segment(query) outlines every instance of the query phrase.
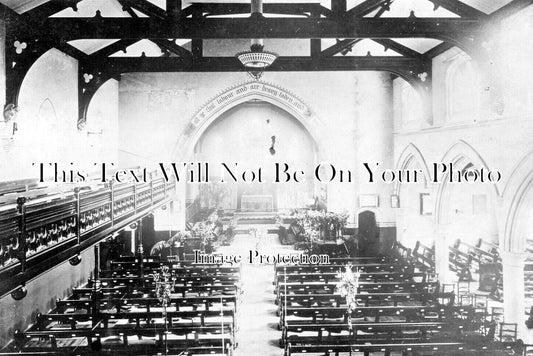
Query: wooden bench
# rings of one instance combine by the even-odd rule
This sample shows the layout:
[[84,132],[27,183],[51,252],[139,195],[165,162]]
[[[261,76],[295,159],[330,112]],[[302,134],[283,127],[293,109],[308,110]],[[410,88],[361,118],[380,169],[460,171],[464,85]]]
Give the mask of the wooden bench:
[[[408,322],[428,320],[435,321],[451,320],[458,317],[469,318],[473,312],[473,307],[463,307],[436,305],[416,305],[394,306],[381,305],[379,306],[359,306],[350,313],[352,319],[364,318],[365,321],[380,322],[399,318]],[[280,314],[280,328],[283,324],[300,323],[308,323],[312,324],[316,323],[320,320],[336,320],[346,322],[348,316],[346,307],[296,307],[288,306],[283,308]]]
[[[149,312],[155,307],[160,307],[161,303],[157,298],[143,297],[120,297],[118,298],[101,298],[96,302],[90,299],[81,300],[79,299],[66,299],[56,301],[56,307],[63,311],[68,308],[72,308],[75,310],[85,310],[89,313],[97,312],[105,308],[114,308],[118,312],[134,306],[144,307]],[[191,297],[171,297],[169,305],[174,306],[179,310],[183,307],[202,307],[208,311],[213,304],[231,304],[236,312],[237,308],[237,296],[231,295],[229,296],[213,296]]]
[[[72,330],[88,327],[90,325],[94,326],[98,323],[102,324],[104,328],[108,328],[112,322],[126,320],[140,329],[142,323],[148,324],[155,319],[165,319],[164,311],[127,311],[129,312],[78,314],[69,313],[65,314],[54,313],[42,314],[37,314],[37,320],[29,330],[30,331],[48,330],[55,325],[61,325],[69,327]],[[229,325],[235,325],[235,311],[231,308],[224,308],[226,309],[187,311],[167,311],[166,318],[170,327],[176,322],[183,323],[184,319],[190,319],[190,325],[207,326],[221,325],[220,319],[224,318],[224,324]]]
[[347,353],[361,353],[365,356],[369,356],[374,352],[384,353],[385,356],[389,356],[393,353],[404,355],[453,355],[457,356],[462,355],[482,355],[486,356],[495,355],[510,355],[522,353],[523,346],[520,342],[508,343],[502,343],[484,340],[471,343],[461,341],[457,342],[411,343],[386,343],[364,344],[349,343],[345,344],[323,344],[319,345],[313,344],[304,345],[306,344],[295,345],[288,343],[285,349],[285,356],[289,356],[299,354],[316,354],[329,356],[336,355],[342,352]]
[[415,247],[412,252],[413,259],[417,267],[425,271],[434,272],[435,270],[435,251],[434,247],[430,247],[426,246],[419,241],[417,241]]

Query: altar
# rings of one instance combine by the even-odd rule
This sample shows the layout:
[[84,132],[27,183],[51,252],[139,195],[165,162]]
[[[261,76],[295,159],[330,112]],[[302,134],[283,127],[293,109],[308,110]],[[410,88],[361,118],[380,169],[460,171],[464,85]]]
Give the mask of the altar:
[[241,211],[261,211],[268,212],[273,211],[274,207],[273,200],[273,195],[241,195]]

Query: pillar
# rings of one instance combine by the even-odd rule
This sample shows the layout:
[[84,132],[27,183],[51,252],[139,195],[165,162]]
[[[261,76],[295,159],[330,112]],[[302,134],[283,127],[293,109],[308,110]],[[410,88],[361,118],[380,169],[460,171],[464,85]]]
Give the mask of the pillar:
[[142,221],[142,219],[140,219],[137,223],[136,221],[137,227],[136,225],[137,241],[137,253],[141,258],[144,252],[143,241]]
[[507,323],[516,323],[518,326],[518,337],[525,337],[525,319],[524,276],[524,267],[527,254],[523,252],[511,252],[505,251],[501,253],[503,269],[503,289],[504,311],[504,321]]
[[448,231],[447,226],[443,225],[437,225],[434,230],[435,246],[435,269],[438,276],[439,282],[442,284],[449,284],[453,283],[452,274],[449,269],[449,251],[450,239],[447,232]]
[[[358,192],[358,213],[368,208],[361,206],[361,196],[371,195],[378,198],[378,207],[368,209],[376,212],[376,220],[380,228],[380,241],[382,245],[395,237],[395,215],[391,205],[391,196],[393,189],[393,184],[385,183],[380,176],[383,169],[394,169],[393,148],[393,106],[392,81],[389,73],[381,72],[361,72],[356,75],[357,95],[357,122],[355,143],[357,150]],[[364,163],[374,172],[372,179]]]

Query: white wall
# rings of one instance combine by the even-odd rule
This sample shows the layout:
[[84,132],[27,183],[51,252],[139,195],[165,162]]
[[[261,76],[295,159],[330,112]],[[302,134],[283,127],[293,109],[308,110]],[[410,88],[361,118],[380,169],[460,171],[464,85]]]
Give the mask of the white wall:
[[[475,80],[458,78],[460,88],[450,88],[450,75],[459,62],[468,60],[468,56],[454,48],[433,59],[433,102],[434,124],[429,127],[418,119],[417,107],[407,107],[405,89],[407,84],[399,78],[394,81],[394,107],[395,157],[396,165],[400,165],[399,158],[405,148],[412,144],[421,152],[423,159],[427,165],[447,159],[446,154],[453,146],[461,142],[459,150],[471,160],[483,161],[488,168],[502,172],[502,180],[494,186],[489,184],[470,185],[447,188],[450,193],[450,201],[444,204],[448,218],[445,222],[452,238],[460,238],[472,241],[479,237],[497,242],[502,239],[500,231],[505,222],[505,212],[500,211],[501,202],[512,198],[512,192],[503,193],[513,173],[533,148],[533,90],[531,86],[533,71],[530,61],[533,53],[533,44],[527,40],[533,33],[533,7],[530,7],[503,22],[501,30],[494,29],[485,40],[485,46],[489,48],[487,54],[491,73],[486,72],[487,68],[473,61]],[[416,209],[400,208],[398,212],[399,235],[403,239],[412,239],[409,235],[415,227],[419,230],[415,233],[431,245],[433,239],[437,216],[421,217]],[[454,113],[450,101],[453,89],[466,93],[465,102],[470,103],[470,107],[462,113]],[[487,212],[473,215],[473,195],[487,195]],[[414,188],[418,193],[431,191],[436,205],[438,188],[431,185],[427,189],[423,187]]]
[[[123,75],[120,85],[120,122],[119,126],[121,154],[119,159],[121,165],[148,165],[154,162],[174,161],[180,157],[173,157],[176,143],[185,131],[189,122],[198,110],[219,93],[230,87],[248,80],[247,74],[243,73],[137,73]],[[357,151],[354,143],[357,127],[357,111],[356,94],[358,90],[364,91],[364,84],[357,84],[358,72],[317,72],[313,73],[300,72],[296,73],[265,73],[264,80],[289,91],[298,97],[311,109],[313,118],[317,120],[322,138],[318,141],[319,151],[318,157],[325,157],[340,168],[354,171],[357,166]],[[352,183],[332,184],[328,186],[329,208],[336,211],[346,211],[354,212],[356,200],[357,175]]]
[[78,65],[76,60],[55,49],[51,49],[38,59],[28,72],[21,87],[19,97],[19,111],[17,119],[18,130],[8,142],[0,152],[0,181],[27,178],[39,178],[39,170],[31,163],[48,162],[57,162],[70,169],[69,163],[73,162],[75,167],[90,168],[93,163],[116,158],[117,145],[118,97],[118,83],[113,79],[104,84],[94,97],[88,112],[87,127],[82,131],[77,130],[78,110]]
[[72,287],[85,283],[92,274],[94,267],[94,253],[92,247],[80,254],[82,261],[78,266],[72,266],[69,262],[65,262],[48,271],[36,279],[26,283],[27,295],[23,300],[15,301],[9,294],[0,300],[0,345],[5,345],[7,341],[13,338],[13,332],[17,329],[24,330],[28,325],[36,320],[37,313],[45,313],[55,307],[55,303],[58,298],[67,298],[72,292]]
[[[57,162],[66,164],[73,161],[77,166],[89,162],[114,159],[116,154],[118,111],[118,83],[114,80],[107,82],[95,96],[89,110],[87,128],[83,131],[77,131],[78,109],[78,64],[76,60],[56,50],[52,49],[39,58],[29,71],[22,85],[19,97],[18,130],[12,138],[0,139],[5,145],[0,144],[0,181],[28,178],[38,179],[39,173],[38,169],[30,165],[34,162]],[[82,263],[75,267],[66,262],[40,276],[27,284],[28,294],[22,301],[15,301],[9,296],[0,299],[0,346],[12,338],[14,329],[24,328],[35,319],[36,313],[44,313],[54,306],[55,300],[69,295],[72,287],[86,281],[94,267],[93,249],[82,252]],[[102,131],[102,135],[88,136],[88,131]],[[5,73],[0,69],[0,82],[5,84]]]
[[[261,168],[262,178],[263,183],[254,184],[229,182],[224,185],[236,192],[237,184],[247,194],[260,194],[271,195],[277,198],[277,209],[294,209],[294,207],[304,207],[313,196],[313,177],[307,177],[304,181],[279,184],[271,184],[275,179],[275,163],[288,164],[291,170],[302,170],[309,174],[313,171],[316,162],[315,153],[316,147],[311,136],[296,119],[285,111],[269,103],[261,102],[250,102],[237,106],[226,112],[209,127],[195,147],[195,161],[210,163],[212,179],[217,183],[223,175],[226,181],[231,178],[227,172],[221,168],[221,163],[226,163],[233,168],[233,163],[238,163],[241,169],[247,168],[254,172]],[[275,136],[274,155],[270,154],[271,136]],[[225,208],[235,209],[237,201],[232,198],[232,205]],[[280,175],[283,182],[285,175]]]

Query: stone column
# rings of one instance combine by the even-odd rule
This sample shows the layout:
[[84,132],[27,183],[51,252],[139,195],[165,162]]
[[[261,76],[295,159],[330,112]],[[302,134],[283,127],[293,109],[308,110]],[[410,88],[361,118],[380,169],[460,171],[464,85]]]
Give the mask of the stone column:
[[517,323],[518,327],[519,338],[525,336],[525,322],[524,279],[524,267],[527,254],[523,252],[511,252],[505,251],[501,253],[503,269],[503,288],[504,310],[504,321],[507,323]]
[[[389,73],[381,72],[361,72],[356,75],[357,84],[357,128],[355,142],[357,149],[357,157],[358,187],[359,196],[364,195],[376,195],[379,199],[379,207],[368,209],[376,212],[376,219],[380,228],[380,242],[383,246],[395,237],[395,215],[391,205],[391,196],[394,185],[383,182],[381,172],[386,169],[394,169],[393,150],[393,108],[392,81]],[[365,166],[365,162],[374,173],[371,182],[369,173]],[[359,206],[359,201],[355,201],[358,206],[357,212],[360,212],[367,209]]]
[[435,242],[435,267],[438,278],[441,284],[448,284],[453,283],[452,278],[453,277],[451,272],[449,269],[449,250],[450,240],[447,232],[448,230],[446,225],[436,225],[434,230]]

